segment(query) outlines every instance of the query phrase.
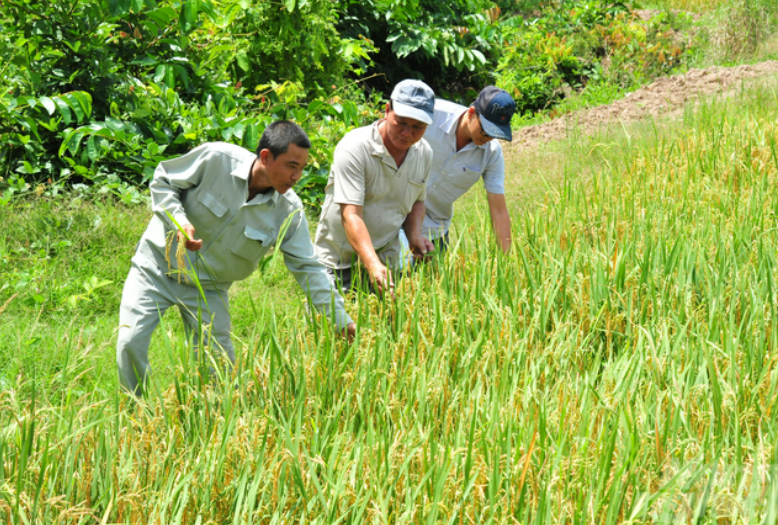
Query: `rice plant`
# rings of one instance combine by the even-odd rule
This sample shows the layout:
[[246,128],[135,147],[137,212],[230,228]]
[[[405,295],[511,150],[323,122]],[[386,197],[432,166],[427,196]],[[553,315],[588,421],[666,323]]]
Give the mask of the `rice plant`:
[[77,378],[90,370],[88,347],[72,332],[66,339],[59,373],[38,378],[32,370],[0,394],[0,521],[16,523],[449,523],[775,523],[778,512],[776,465],[778,375],[776,298],[778,226],[778,94],[767,87],[689,111],[677,126],[579,146],[588,152],[535,210],[515,221],[515,244],[510,256],[501,256],[489,242],[487,218],[476,213],[459,219],[453,248],[439,263],[422,267],[399,283],[395,301],[357,294],[348,305],[361,330],[352,346],[335,336],[324,318],[281,315],[270,296],[256,304],[253,320],[235,346],[238,357],[232,376],[214,380],[197,365],[182,337],[168,337],[150,356],[176,371],[171,377],[157,376],[147,398],[137,403],[108,388],[85,391]]

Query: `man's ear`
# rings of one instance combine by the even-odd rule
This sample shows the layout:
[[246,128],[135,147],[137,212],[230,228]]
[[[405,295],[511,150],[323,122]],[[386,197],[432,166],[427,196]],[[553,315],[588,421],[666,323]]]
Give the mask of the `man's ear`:
[[270,159],[273,158],[271,153],[269,149],[265,148],[260,151],[259,158],[262,164],[267,164]]

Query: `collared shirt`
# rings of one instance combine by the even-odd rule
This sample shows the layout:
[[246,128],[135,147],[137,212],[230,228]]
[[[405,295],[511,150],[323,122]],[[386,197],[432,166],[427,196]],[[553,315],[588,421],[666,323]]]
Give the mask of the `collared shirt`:
[[378,129],[381,119],[371,125],[358,128],[346,134],[336,147],[326,190],[326,195],[316,235],[316,250],[323,263],[330,268],[343,269],[351,267],[357,256],[346,236],[341,214],[340,204],[355,204],[363,207],[363,219],[371,238],[373,246],[380,259],[390,267],[398,267],[401,250],[399,231],[415,203],[424,201],[426,197],[426,183],[432,160],[432,152],[429,146],[423,139],[411,146],[399,169],[385,146]]
[[[187,251],[186,264],[188,273],[196,275],[202,287],[225,290],[235,281],[244,279],[250,275],[277,241],[286,265],[315,306],[329,313],[333,300],[337,311],[336,322],[340,329],[351,321],[343,308],[343,299],[336,290],[324,267],[317,259],[300,199],[291,189],[284,196],[273,190],[256,196],[249,201],[249,176],[256,154],[241,147],[225,143],[209,143],[199,146],[183,156],[159,163],[150,186],[153,216],[140,242],[139,251],[174,278],[178,278],[176,227],[168,214],[181,226],[191,223],[195,228],[195,237],[203,241],[202,248],[196,252]],[[165,257],[168,236],[172,236],[172,243]]]
[[423,225],[423,234],[430,239],[436,239],[448,232],[453,215],[453,203],[473,186],[479,179],[483,180],[485,190],[489,193],[504,194],[504,160],[501,146],[496,139],[478,147],[472,141],[459,151],[456,150],[456,132],[460,117],[468,108],[445,100],[437,99],[435,103],[434,121],[428,127],[424,136],[435,154],[430,172]]

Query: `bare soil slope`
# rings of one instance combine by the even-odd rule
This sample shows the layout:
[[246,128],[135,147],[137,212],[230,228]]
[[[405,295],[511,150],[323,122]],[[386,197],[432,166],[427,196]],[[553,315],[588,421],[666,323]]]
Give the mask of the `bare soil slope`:
[[686,103],[707,95],[739,88],[746,81],[758,79],[778,78],[778,61],[768,61],[757,64],[732,67],[714,67],[703,69],[693,69],[682,75],[660,78],[651,84],[639,89],[623,98],[610,104],[567,114],[550,122],[520,129],[514,133],[513,147],[521,149],[534,147],[542,143],[564,138],[568,128],[576,126],[586,133],[590,133],[598,129],[613,123],[629,123],[648,117],[668,116],[672,117],[681,113]]

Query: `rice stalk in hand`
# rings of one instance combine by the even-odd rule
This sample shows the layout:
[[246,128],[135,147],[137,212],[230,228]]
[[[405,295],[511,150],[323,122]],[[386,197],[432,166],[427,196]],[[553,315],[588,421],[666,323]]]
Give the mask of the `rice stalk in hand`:
[[[183,269],[186,268],[185,263],[186,252],[185,243],[179,242],[175,253],[177,268],[176,272],[177,276],[177,282],[180,283],[183,275],[184,281],[188,283],[188,281]],[[170,257],[170,253],[172,245],[177,233],[175,230],[171,230],[167,236],[166,243],[165,258],[168,263],[168,268],[170,272],[174,272]]]
[[[170,258],[170,252],[172,247],[173,241],[176,237],[177,232],[180,232],[186,240],[193,240],[169,212],[165,211],[168,217],[176,227],[176,230],[172,230],[168,233],[166,241],[165,259],[168,263],[168,267],[171,272],[173,270]],[[185,283],[189,281],[185,274],[186,264],[186,250],[185,243],[179,242],[177,246],[176,255],[176,261],[178,269],[177,274],[177,281],[181,283],[182,273]]]

